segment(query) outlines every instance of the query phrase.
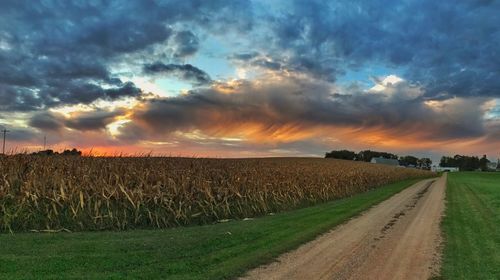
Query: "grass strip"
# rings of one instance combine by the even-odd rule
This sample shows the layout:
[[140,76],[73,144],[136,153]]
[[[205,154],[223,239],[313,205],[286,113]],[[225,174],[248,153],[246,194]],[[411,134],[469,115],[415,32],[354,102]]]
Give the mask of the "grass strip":
[[450,173],[448,177],[446,216],[443,221],[442,227],[444,232],[445,244],[442,267],[442,278],[447,279],[500,279],[500,173],[472,172],[462,172],[458,173]]
[[72,278],[113,279],[226,279],[241,275],[249,269],[268,262],[282,253],[295,248],[378,203],[383,201],[419,180],[415,179],[398,182],[347,198],[310,207],[250,220],[233,221],[212,225],[185,227],[163,230],[136,230],[121,232],[89,232],[46,234],[25,233],[12,235],[4,234],[0,235],[0,279],[67,279]]

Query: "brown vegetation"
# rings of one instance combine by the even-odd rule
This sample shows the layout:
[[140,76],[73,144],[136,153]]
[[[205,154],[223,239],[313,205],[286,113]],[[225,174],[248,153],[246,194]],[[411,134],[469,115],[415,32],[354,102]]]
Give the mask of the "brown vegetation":
[[140,158],[47,157],[21,155],[0,158],[0,231],[53,230],[65,229],[72,230],[126,229],[147,227],[163,228],[181,225],[209,223],[224,219],[234,219],[257,216],[348,196],[365,191],[387,183],[409,178],[431,176],[429,172],[419,170],[390,167],[358,162],[327,159],[295,158],[243,159]]

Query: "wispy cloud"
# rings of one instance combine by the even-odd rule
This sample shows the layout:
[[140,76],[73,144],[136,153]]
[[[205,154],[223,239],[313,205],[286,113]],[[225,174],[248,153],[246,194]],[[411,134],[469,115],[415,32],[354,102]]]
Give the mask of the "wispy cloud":
[[167,76],[171,75],[175,76],[180,79],[194,82],[196,84],[201,85],[210,83],[211,79],[209,75],[200,69],[190,64],[164,64],[160,62],[157,62],[152,64],[148,64],[144,66],[144,72],[149,75],[165,75]]

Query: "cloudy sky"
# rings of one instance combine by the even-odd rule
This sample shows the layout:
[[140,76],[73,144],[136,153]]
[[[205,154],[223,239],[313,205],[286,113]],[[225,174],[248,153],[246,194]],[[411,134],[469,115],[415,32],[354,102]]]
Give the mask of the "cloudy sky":
[[451,1],[417,0],[392,1],[354,0],[345,1],[279,0],[220,0],[62,1],[34,1],[2,0],[0,11],[0,129],[9,128],[8,149],[25,150],[41,150],[46,135],[49,148],[57,149],[75,147],[96,153],[152,153],[171,155],[226,157],[271,156],[318,156],[331,149],[373,149],[435,157],[444,154],[465,153],[497,157],[500,153],[500,1],[478,0]]

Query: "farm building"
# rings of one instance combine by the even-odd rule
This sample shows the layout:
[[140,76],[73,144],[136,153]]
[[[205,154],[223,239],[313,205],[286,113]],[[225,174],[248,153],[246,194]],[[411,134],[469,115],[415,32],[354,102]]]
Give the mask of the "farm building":
[[497,165],[499,164],[496,162],[490,162],[488,163],[487,164],[487,169],[491,171],[496,171],[498,167]]
[[396,159],[389,159],[381,157],[375,157],[371,159],[371,163],[382,164],[394,166],[399,166],[399,161]]
[[443,167],[434,165],[434,166],[431,167],[431,170],[434,172],[458,172],[459,170],[459,168],[457,167]]

